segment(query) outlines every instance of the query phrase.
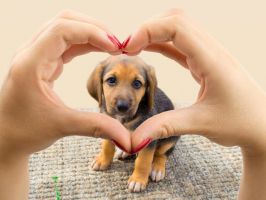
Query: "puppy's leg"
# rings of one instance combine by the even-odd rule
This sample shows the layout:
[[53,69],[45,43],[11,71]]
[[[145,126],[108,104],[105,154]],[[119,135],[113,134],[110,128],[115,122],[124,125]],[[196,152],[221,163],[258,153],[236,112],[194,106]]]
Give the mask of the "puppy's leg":
[[154,155],[155,150],[155,146],[151,146],[150,148],[148,145],[148,147],[140,151],[137,157],[135,162],[135,166],[133,174],[131,176],[128,181],[128,187],[131,192],[138,192],[143,191],[146,187],[151,169],[151,167]]
[[99,170],[103,170],[107,169],[110,165],[113,159],[115,151],[115,145],[109,140],[103,140],[102,144],[102,148],[100,153],[99,154],[95,159],[91,166],[92,166],[92,169],[97,171]]
[[167,157],[166,153],[173,148],[176,142],[177,141],[166,141],[168,142],[163,142],[163,143],[158,145],[155,152],[153,161],[152,166],[152,168],[150,176],[152,180],[157,182],[165,178],[165,168]]

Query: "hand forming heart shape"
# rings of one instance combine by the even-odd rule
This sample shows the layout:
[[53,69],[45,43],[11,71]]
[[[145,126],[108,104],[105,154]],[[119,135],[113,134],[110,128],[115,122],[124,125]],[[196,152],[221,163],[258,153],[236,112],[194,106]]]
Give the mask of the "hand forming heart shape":
[[[173,9],[158,17],[143,23],[131,37],[120,43],[118,39],[112,35],[108,29],[99,22],[85,15],[71,11],[65,11],[49,22],[26,44],[19,50],[12,60],[10,72],[2,87],[0,98],[0,173],[2,180],[12,180],[12,189],[10,189],[10,184],[2,183],[0,195],[1,199],[10,199],[10,192],[19,199],[27,199],[27,174],[28,158],[30,154],[43,149],[49,146],[58,139],[65,136],[78,134],[88,136],[107,138],[111,139],[127,152],[136,152],[153,140],[178,135],[195,133],[206,137],[220,144],[229,146],[236,145],[241,147],[244,158],[244,170],[240,190],[239,199],[260,199],[265,196],[266,164],[266,94],[244,71],[241,66],[221,45],[205,32],[189,17],[181,9]],[[148,119],[131,134],[116,120],[103,114],[81,112],[67,107],[57,96],[53,90],[53,84],[62,72],[64,64],[71,61],[75,57],[93,51],[107,52],[113,55],[124,53],[128,55],[135,55],[144,50],[157,52],[174,60],[190,71],[193,77],[201,86],[196,102],[191,107],[165,112]]]
[[[203,135],[221,144],[227,145],[256,146],[256,149],[264,149],[264,143],[258,142],[255,135],[249,133],[257,128],[257,121],[251,120],[249,116],[233,122],[229,116],[243,116],[243,110],[252,110],[254,119],[266,119],[261,111],[254,112],[250,97],[264,100],[264,95],[242,70],[240,64],[233,58],[212,38],[200,28],[182,11],[178,9],[173,9],[161,16],[146,22],[138,28],[136,32],[121,43],[106,27],[99,22],[85,15],[71,11],[65,11],[48,23],[26,44],[20,49],[13,59],[10,71],[2,90],[0,103],[2,131],[6,133],[3,141],[8,141],[9,146],[14,146],[27,154],[35,152],[45,148],[61,137],[76,134],[97,137],[110,138],[123,149],[128,152],[137,152],[153,140],[181,134],[195,133]],[[193,77],[201,86],[196,103],[187,108],[162,113],[147,120],[131,135],[118,121],[103,114],[95,113],[87,113],[74,110],[66,106],[57,96],[53,90],[53,84],[62,72],[64,64],[71,61],[75,57],[93,51],[107,52],[113,55],[124,53],[128,55],[135,55],[144,50],[158,52],[176,61],[190,71]],[[223,76],[224,72],[232,77],[241,77],[237,79]],[[239,102],[239,96],[243,97],[241,102],[237,104],[231,102]],[[250,127],[241,126],[246,121]],[[253,141],[253,145],[246,145]],[[234,92],[238,90],[238,95]]]

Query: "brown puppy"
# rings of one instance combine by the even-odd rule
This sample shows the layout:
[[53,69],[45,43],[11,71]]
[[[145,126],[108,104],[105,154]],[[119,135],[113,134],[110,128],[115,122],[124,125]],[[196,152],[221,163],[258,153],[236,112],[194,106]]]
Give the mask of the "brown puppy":
[[[130,57],[121,55],[119,56],[111,56],[97,66],[89,78],[87,87],[90,95],[98,101],[101,112],[119,120],[126,128],[132,131],[138,127],[143,122],[150,117],[157,114],[165,111],[174,109],[173,105],[169,99],[157,86],[157,82],[154,69],[146,64],[139,57]],[[165,167],[167,156],[173,149],[179,137],[173,137],[154,141],[138,153],[135,163],[134,171],[128,182],[129,190],[133,192],[139,192],[145,189],[148,182],[149,174],[153,181],[161,181],[165,176]],[[104,170],[109,167],[113,159],[115,152],[115,146],[110,140],[103,140],[101,151],[92,164],[93,170]],[[128,156],[125,152],[119,151],[117,155],[118,158],[124,158]]]

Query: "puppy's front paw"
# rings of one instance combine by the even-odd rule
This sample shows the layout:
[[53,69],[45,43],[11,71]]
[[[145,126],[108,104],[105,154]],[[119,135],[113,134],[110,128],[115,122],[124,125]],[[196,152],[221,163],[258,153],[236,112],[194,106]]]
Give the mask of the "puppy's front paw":
[[148,182],[148,178],[139,176],[140,175],[134,175],[134,174],[129,178],[128,183],[128,188],[130,192],[139,192],[144,191],[146,187]]
[[154,162],[153,165],[152,169],[150,174],[151,180],[157,182],[163,179],[164,179],[165,175],[165,163],[163,162]]
[[118,148],[115,154],[115,158],[120,159],[125,159],[130,156],[129,154],[119,149]]
[[111,160],[104,157],[105,156],[100,155],[98,156],[97,156],[91,165],[91,168],[95,171],[106,170],[111,164]]
[[159,169],[153,168],[150,175],[152,181],[158,182],[159,181],[163,179],[164,179],[165,175],[165,170],[163,169]]

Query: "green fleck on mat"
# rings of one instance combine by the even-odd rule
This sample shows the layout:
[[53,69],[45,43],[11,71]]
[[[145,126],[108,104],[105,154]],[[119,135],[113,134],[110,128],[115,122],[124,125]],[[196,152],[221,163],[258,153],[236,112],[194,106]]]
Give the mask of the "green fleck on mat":
[[54,187],[56,195],[56,200],[61,200],[61,197],[60,192],[57,185],[58,181],[58,177],[57,176],[53,176],[52,178],[54,182],[55,186]]

